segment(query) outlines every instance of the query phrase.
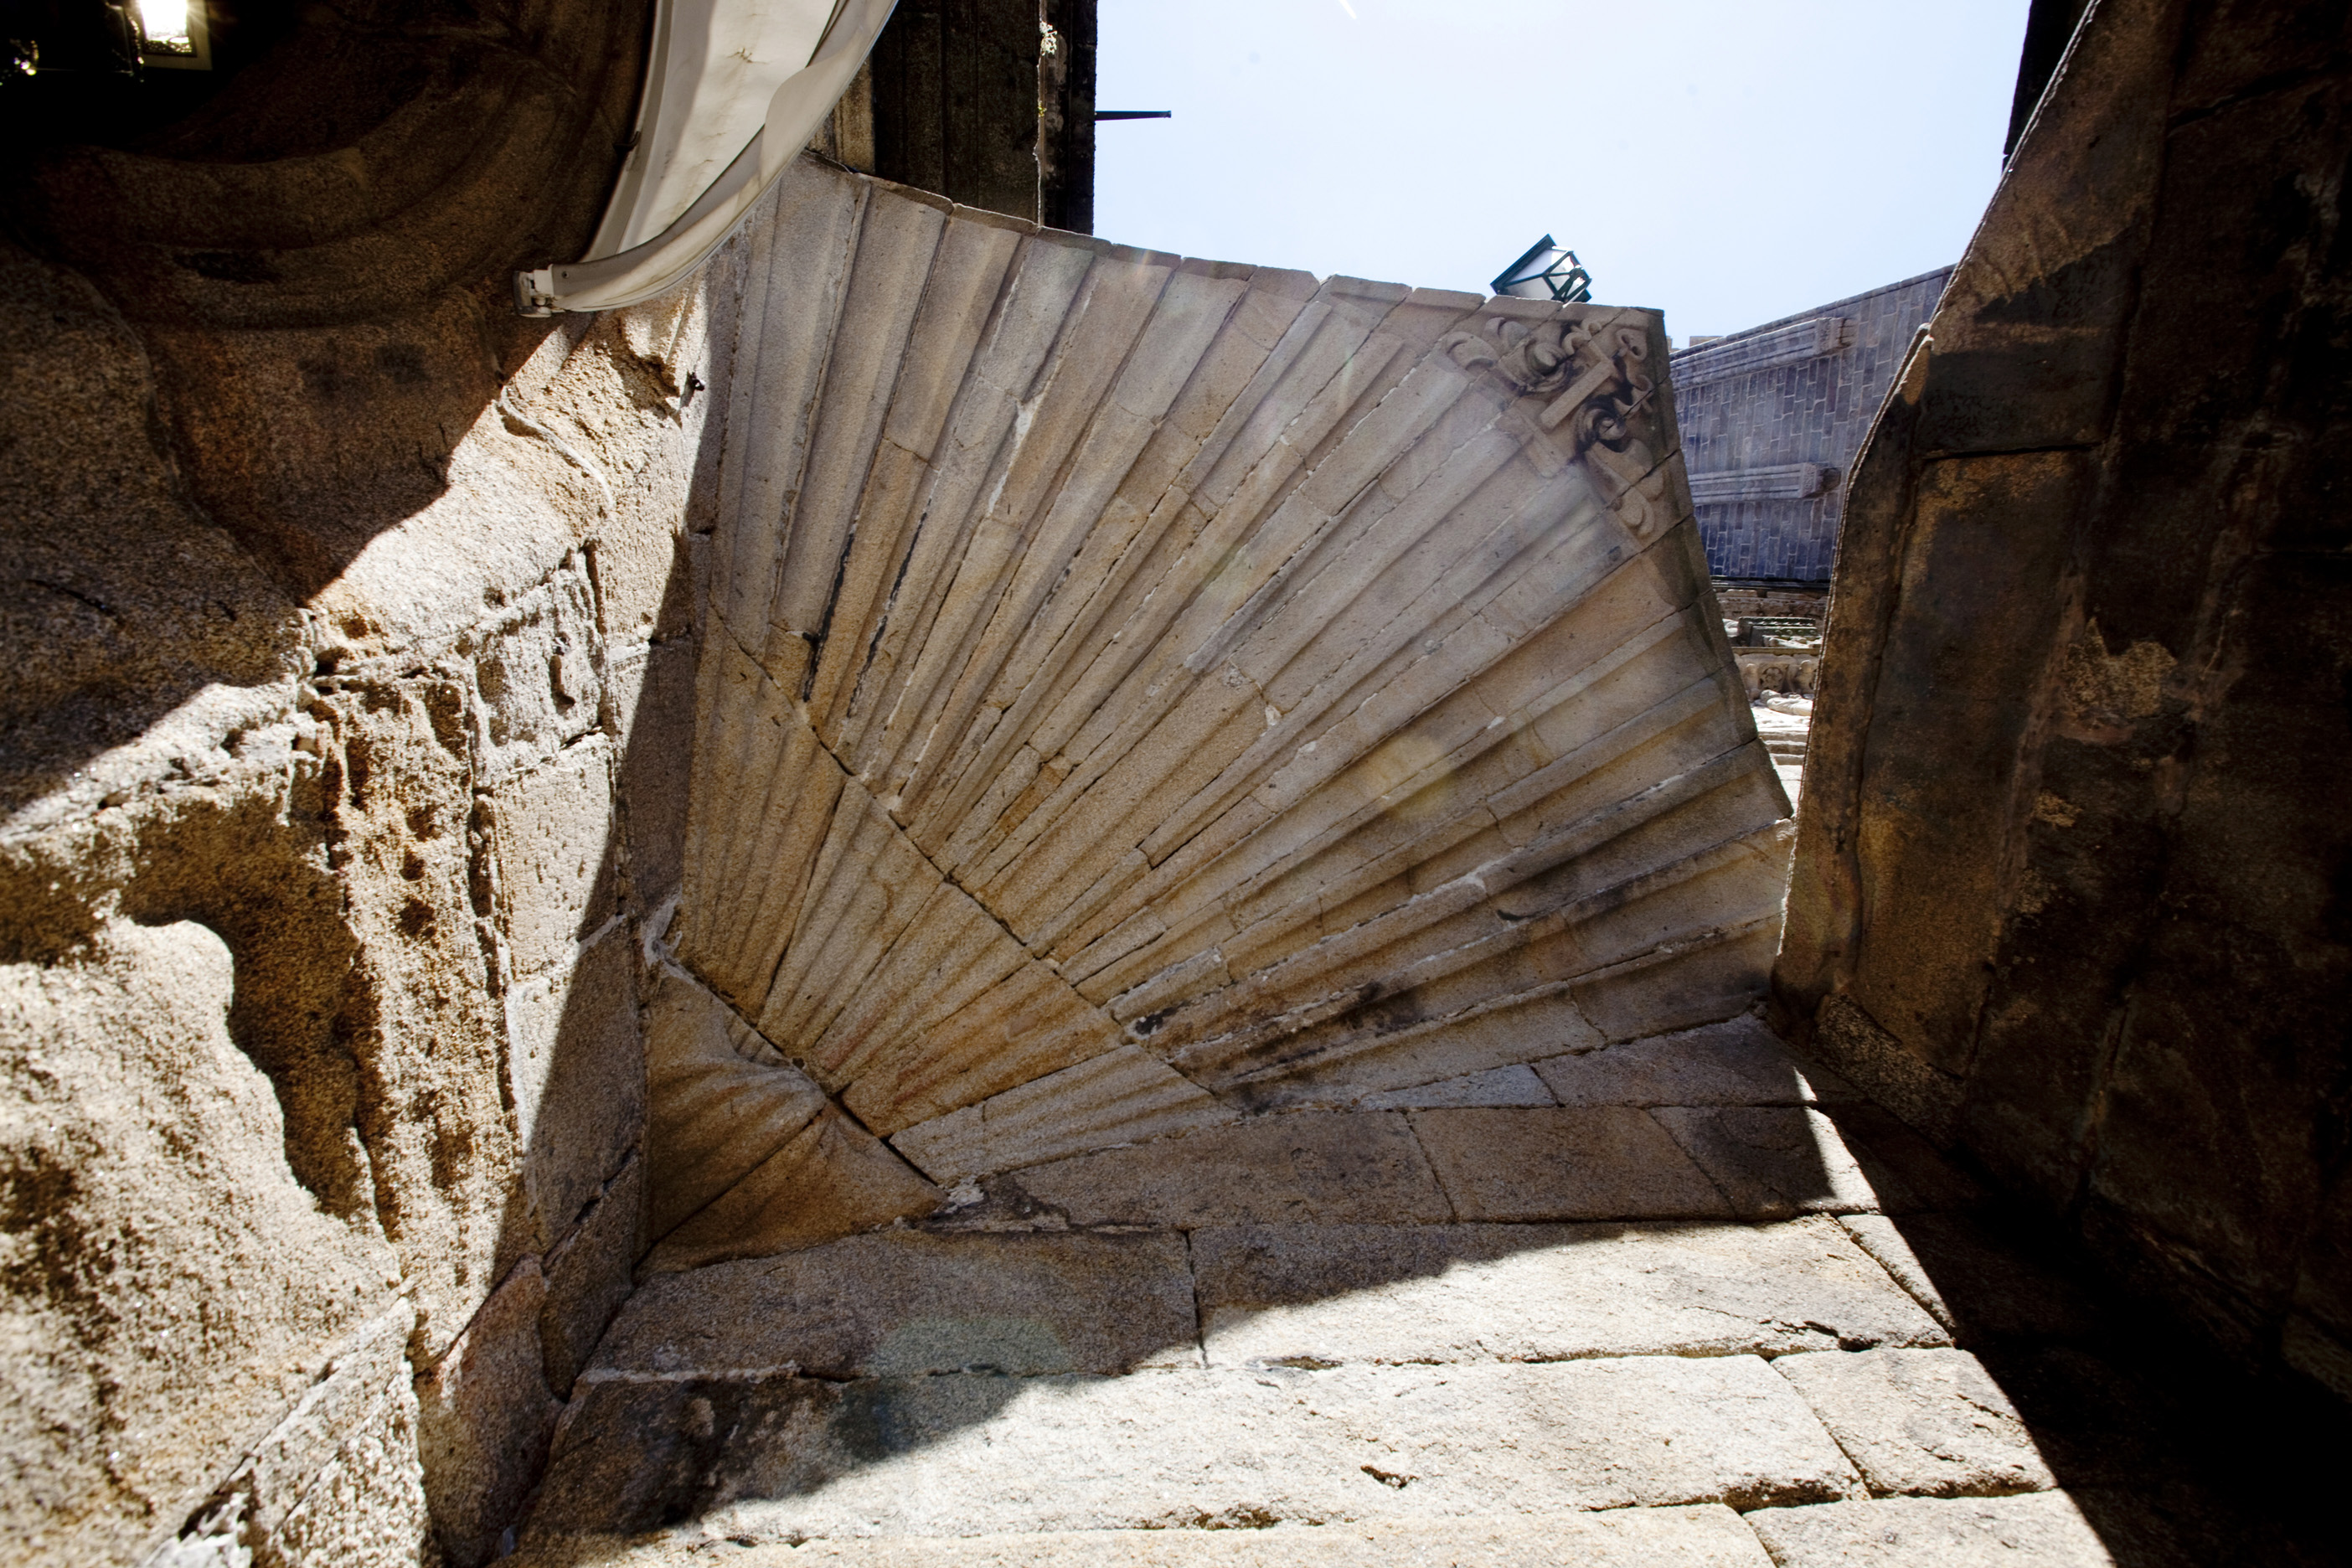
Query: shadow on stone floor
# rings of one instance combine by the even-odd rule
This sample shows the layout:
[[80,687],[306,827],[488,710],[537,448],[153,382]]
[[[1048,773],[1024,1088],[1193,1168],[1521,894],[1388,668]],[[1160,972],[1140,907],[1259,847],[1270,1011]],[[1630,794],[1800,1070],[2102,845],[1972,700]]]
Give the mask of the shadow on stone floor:
[[[1875,1106],[1848,1099],[1827,1106],[1710,1108],[1823,1116],[1836,1131],[1806,1164],[1777,1150],[1773,1185],[1703,1216],[1463,1221],[1461,1171],[1430,1168],[1444,1210],[1377,1216],[1350,1205],[1366,1173],[1325,1162],[1334,1180],[1318,1191],[1296,1170],[1219,1169],[1215,1143],[1200,1136],[1074,1159],[988,1182],[981,1198],[929,1224],[648,1279],[603,1342],[558,1434],[530,1542],[533,1563],[597,1562],[630,1535],[783,1540],[843,1533],[830,1515],[895,1511],[916,1534],[1087,1527],[1024,1463],[1149,1487],[1148,1469],[1251,1447],[1276,1384],[1345,1405],[1349,1379],[1387,1379],[1400,1391],[1622,1356],[1708,1371],[1811,1352],[1974,1352],[2055,1479],[2119,1564],[2341,1562],[2319,1520],[2326,1449],[2297,1443],[2317,1406],[2246,1387],[2071,1271],[1999,1203]],[[1871,1495],[1996,1496],[2050,1483],[1989,1476],[1883,1485],[1863,1457]],[[1160,1528],[1262,1526],[1297,1517],[1235,1493],[1224,1508],[1177,1506]],[[1800,1506],[1840,1496],[1820,1480],[1792,1475],[1728,1497],[1737,1508]],[[1257,1119],[1308,1151],[1339,1112]],[[1885,1199],[1858,1204],[1845,1168],[1858,1168]],[[1125,1181],[1113,1166],[1148,1162],[1160,1182]],[[993,1481],[958,1457],[993,1447]],[[1832,1408],[1824,1417],[1848,1453],[1861,1452]],[[1157,1424],[1126,1447],[1115,1429]]]
[[2183,1568],[2189,1564],[2331,1564],[2352,1561],[2338,1510],[2342,1455],[2352,1451],[2352,1431],[2340,1408],[2315,1388],[2264,1383],[2221,1356],[2200,1330],[2117,1291],[2066,1255],[2061,1236],[1997,1201],[1970,1213],[1893,1216],[1885,1225],[1903,1250],[1893,1270],[1953,1327],[1955,1342],[1977,1355],[2022,1419],[2037,1450],[2117,1563],[2127,1568]]
[[[1580,1250],[1610,1257],[1591,1269],[1666,1310],[1669,1278],[1691,1296],[1742,1304],[1687,1312],[1673,1331],[1680,1347],[1699,1354],[1835,1348],[1842,1337],[1820,1320],[1848,1318],[1854,1342],[1934,1338],[1936,1325],[1888,1283],[1827,1217],[1808,1222],[1833,1238],[1853,1279],[1812,1282],[1827,1291],[1794,1323],[1749,1300],[1760,1277],[1803,1270],[1802,1247],[1758,1247],[1731,1202],[1643,1106],[1548,1104],[1273,1114],[1182,1138],[1081,1155],[988,1179],[975,1198],[923,1224],[646,1279],[600,1346],[557,1435],[536,1517],[543,1529],[624,1533],[688,1526],[741,1504],[808,1498],[998,1422],[1023,1398],[1081,1397],[1138,1373],[1300,1375],[1363,1360],[1397,1365],[1485,1355],[1470,1341],[1507,1337],[1507,1358],[1543,1361],[1655,1350],[1642,1329],[1548,1326],[1544,1299],[1574,1284]],[[1812,1203],[1860,1206],[1806,1142],[1746,1202],[1785,1215]],[[1574,1167],[1560,1141],[1582,1136],[1632,1169],[1573,1171],[1567,1181],[1527,1180],[1537,1163]],[[1751,1071],[1725,1098],[1776,1100],[1801,1123],[1808,1089],[1791,1069],[1777,1088],[1759,1085]],[[1457,1344],[1381,1343],[1381,1321],[1430,1327]],[[1612,1091],[1621,1100],[1660,1087],[1640,1072]],[[1710,1253],[1677,1242],[1702,1234],[1733,1242]],[[1336,1321],[1311,1321],[1324,1303],[1339,1304]],[[1376,1302],[1369,1326],[1349,1302]]]

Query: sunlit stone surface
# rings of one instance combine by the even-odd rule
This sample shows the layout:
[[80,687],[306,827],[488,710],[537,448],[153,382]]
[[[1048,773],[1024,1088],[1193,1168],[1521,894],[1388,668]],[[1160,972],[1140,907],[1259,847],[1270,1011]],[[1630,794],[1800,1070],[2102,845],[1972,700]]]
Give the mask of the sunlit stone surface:
[[795,174],[757,249],[709,591],[677,961],[857,1119],[941,1183],[1296,1102],[1341,1100],[1725,1016],[1748,1005],[1775,945],[1788,812],[1707,603],[1654,313],[1468,296],[1160,256],[1038,232],[812,165]]

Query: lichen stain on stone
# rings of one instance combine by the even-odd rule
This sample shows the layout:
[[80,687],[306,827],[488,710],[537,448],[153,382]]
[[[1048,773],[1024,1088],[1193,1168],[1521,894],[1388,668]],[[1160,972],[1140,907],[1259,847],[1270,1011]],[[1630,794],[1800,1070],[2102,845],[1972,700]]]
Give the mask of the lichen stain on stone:
[[2080,637],[2068,648],[2060,673],[2060,694],[2070,721],[2095,731],[2125,730],[2157,712],[2163,700],[2163,687],[2179,660],[2153,639],[2137,639],[2119,653],[2110,654],[2095,619],[2086,624]]

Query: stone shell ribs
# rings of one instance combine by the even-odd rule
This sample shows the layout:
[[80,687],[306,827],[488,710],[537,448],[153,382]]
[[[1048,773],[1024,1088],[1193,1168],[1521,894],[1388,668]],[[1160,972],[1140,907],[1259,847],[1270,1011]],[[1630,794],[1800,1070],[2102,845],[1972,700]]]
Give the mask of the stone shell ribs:
[[781,1094],[815,1084],[938,1182],[1296,1103],[1321,1103],[1727,1016],[1758,995],[1777,940],[1787,851],[1786,800],[1752,727],[1714,614],[1664,383],[1666,343],[1654,313],[1473,296],[1179,258],[1028,227],[804,162],[757,234],[710,558],[677,960],[775,1048]]

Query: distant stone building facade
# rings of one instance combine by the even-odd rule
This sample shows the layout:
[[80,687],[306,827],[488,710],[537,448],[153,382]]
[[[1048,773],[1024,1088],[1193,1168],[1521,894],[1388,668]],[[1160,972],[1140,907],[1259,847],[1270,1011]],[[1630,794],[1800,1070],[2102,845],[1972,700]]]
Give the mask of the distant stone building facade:
[[[1671,357],[1676,412],[1700,530],[1718,587],[1828,585],[1843,508],[1844,484],[1872,419],[1896,374],[1914,331],[1928,320],[1953,270],[1948,267],[1730,335],[1697,342]],[[1759,605],[1742,614],[1787,614],[1787,607]]]

